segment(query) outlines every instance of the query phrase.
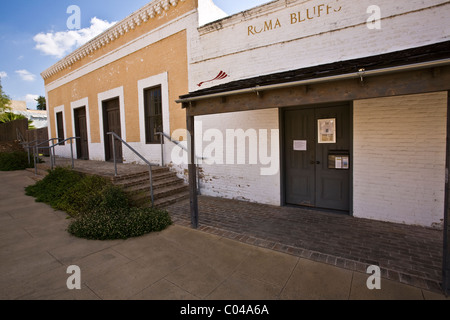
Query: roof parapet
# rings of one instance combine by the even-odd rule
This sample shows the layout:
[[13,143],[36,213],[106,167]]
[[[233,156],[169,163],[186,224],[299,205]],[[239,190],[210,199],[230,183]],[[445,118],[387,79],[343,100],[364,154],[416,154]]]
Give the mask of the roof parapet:
[[180,1],[183,2],[186,0],[154,0],[105,31],[77,49],[55,64],[41,73],[42,78],[46,79],[69,67],[80,60],[119,38],[125,34],[146,22],[167,11],[172,7],[175,7]]

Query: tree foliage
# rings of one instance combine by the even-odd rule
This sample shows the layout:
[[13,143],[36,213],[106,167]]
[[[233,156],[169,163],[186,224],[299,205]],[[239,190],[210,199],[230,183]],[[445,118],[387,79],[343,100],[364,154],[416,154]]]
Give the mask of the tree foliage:
[[37,105],[37,110],[46,110],[46,100],[44,96],[39,96],[36,100],[38,104]]
[[10,109],[9,106],[11,102],[11,100],[9,96],[5,93],[3,91],[2,86],[0,81],[0,113],[7,111]]

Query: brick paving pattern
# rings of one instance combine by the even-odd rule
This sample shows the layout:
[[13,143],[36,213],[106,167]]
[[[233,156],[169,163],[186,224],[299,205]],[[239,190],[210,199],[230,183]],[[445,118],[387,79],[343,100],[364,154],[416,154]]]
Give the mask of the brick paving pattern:
[[[443,241],[443,234],[442,230],[356,218],[347,215],[302,208],[273,206],[228,199],[203,196],[199,196],[199,230],[258,246],[274,250],[356,271],[366,272],[368,265],[380,265],[383,277],[392,280],[441,293]],[[114,178],[114,166],[112,162],[75,160],[75,170]],[[190,226],[190,209],[189,200],[183,200],[166,207],[175,223],[185,226]],[[148,167],[136,164],[118,164],[118,177],[148,171]],[[70,166],[70,160],[57,158],[57,166]]]
[[[199,230],[247,243],[348,269],[365,272],[370,265],[380,265],[382,277],[436,292],[441,292],[443,237],[442,231],[428,228],[356,218],[346,215],[300,208],[271,206],[240,201],[203,196],[199,196]],[[167,206],[174,223],[190,227],[190,212],[189,199]]]

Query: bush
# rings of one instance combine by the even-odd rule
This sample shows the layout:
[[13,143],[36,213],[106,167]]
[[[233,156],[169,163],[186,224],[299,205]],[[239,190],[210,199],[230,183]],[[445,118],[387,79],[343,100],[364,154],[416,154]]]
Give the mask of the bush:
[[172,224],[168,211],[151,208],[143,208],[131,207],[127,196],[120,187],[114,186],[109,180],[96,176],[86,176],[69,169],[57,168],[51,172],[42,180],[31,186],[26,187],[26,194],[35,197],[37,201],[46,203],[55,208],[66,212],[74,218],[68,228],[69,233],[82,238],[101,240],[122,239],[139,236],[154,231],[160,231]]
[[102,194],[96,199],[92,199],[93,203],[90,207],[94,210],[98,208],[106,210],[122,209],[126,209],[130,207],[130,202],[128,198],[125,194],[120,187],[114,186],[112,184],[103,190]]
[[45,178],[33,185],[26,187],[25,191],[27,195],[35,197],[37,202],[43,202],[48,204],[57,209],[58,204],[63,196],[75,185],[82,180],[81,174],[71,170],[64,168],[58,167],[48,173],[48,175]]
[[28,163],[28,156],[27,152],[21,151],[15,151],[13,152],[4,152],[0,153],[0,171],[8,171],[23,170],[27,168],[31,168],[34,167],[34,161],[32,156],[31,159],[31,164]]
[[74,181],[73,185],[63,194],[59,200],[54,203],[55,208],[66,212],[73,216],[87,212],[89,212],[100,206],[105,208],[116,207],[121,208],[128,207],[129,203],[128,199],[121,189],[112,185],[109,181],[104,178],[97,176],[84,176],[80,181]]
[[137,237],[151,232],[163,230],[173,223],[167,211],[149,208],[143,208],[131,207],[129,208],[123,208],[108,210],[101,208],[93,212],[81,216],[69,225],[68,232],[78,237],[82,238],[100,240],[126,239],[132,237]]

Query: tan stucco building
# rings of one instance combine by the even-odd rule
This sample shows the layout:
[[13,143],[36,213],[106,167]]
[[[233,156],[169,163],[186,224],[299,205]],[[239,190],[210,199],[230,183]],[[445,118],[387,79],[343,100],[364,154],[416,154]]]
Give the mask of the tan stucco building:
[[[188,35],[195,32],[199,24],[199,2],[195,0],[154,0],[81,47],[42,73],[45,83],[49,123],[49,135],[63,140],[72,137],[80,137],[76,144],[76,153],[78,158],[96,160],[110,160],[112,156],[111,139],[106,132],[113,131],[149,160],[157,163],[161,160],[160,137],[156,132],[163,132],[170,137],[174,129],[185,128],[185,113],[174,101],[182,94],[188,91]],[[121,144],[117,143],[119,161],[130,162],[137,160],[136,156],[127,150],[120,150]],[[56,154],[63,156],[70,155],[70,147],[67,143],[56,147]],[[220,11],[216,10],[209,18],[219,17]],[[206,1],[210,6],[212,1]]]

